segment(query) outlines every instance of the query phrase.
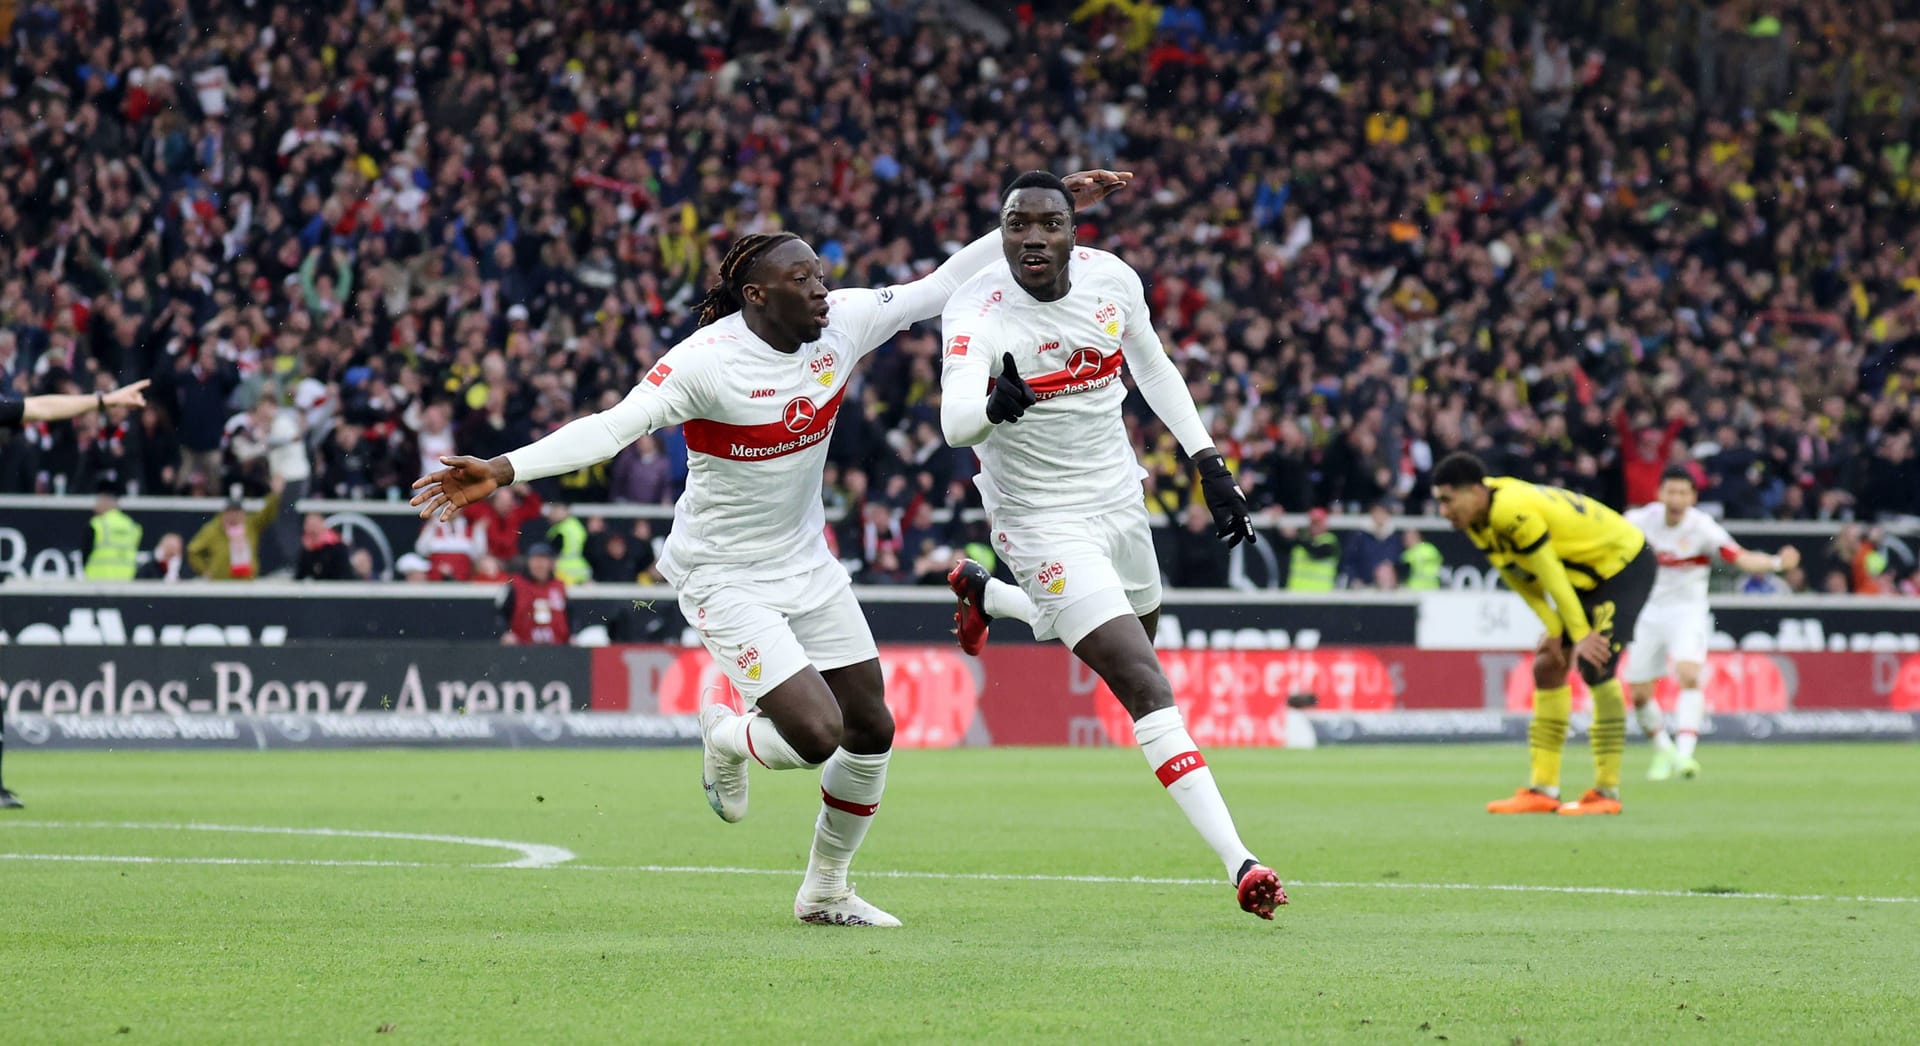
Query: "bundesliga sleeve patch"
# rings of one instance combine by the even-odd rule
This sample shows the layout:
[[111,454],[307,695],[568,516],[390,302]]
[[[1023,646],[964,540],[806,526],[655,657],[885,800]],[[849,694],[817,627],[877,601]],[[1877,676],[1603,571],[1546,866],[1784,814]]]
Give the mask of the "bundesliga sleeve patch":
[[946,348],[947,356],[966,356],[970,340],[970,335],[956,335],[948,341]]
[[671,368],[664,363],[659,363],[650,371],[645,380],[656,387],[663,385],[664,381],[671,373]]

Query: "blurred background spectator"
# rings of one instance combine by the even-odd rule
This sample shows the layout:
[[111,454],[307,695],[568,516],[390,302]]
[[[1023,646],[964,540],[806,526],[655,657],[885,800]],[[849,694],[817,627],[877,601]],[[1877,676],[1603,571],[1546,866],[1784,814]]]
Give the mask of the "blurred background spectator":
[[[1697,469],[1705,502],[1733,517],[1872,520],[1919,512],[1920,156],[1913,149],[1920,14],[1893,0],[1654,0],[1360,4],[1343,0],[839,5],[737,0],[683,5],[431,0],[343,5],[93,3],[13,5],[0,83],[0,378],[13,392],[90,391],[152,376],[152,410],[32,427],[0,447],[0,491],[90,493],[107,476],[142,494],[258,491],[260,444],[292,490],[303,478],[327,496],[392,499],[445,452],[495,453],[615,401],[681,336],[731,235],[790,227],[813,241],[840,284],[910,280],[991,222],[998,190],[1014,171],[1110,164],[1136,171],[1136,187],[1081,220],[1082,241],[1118,251],[1142,272],[1157,323],[1220,446],[1258,507],[1423,510],[1426,470],[1447,450],[1473,448],[1501,472],[1558,482],[1621,505],[1671,460]],[[851,389],[831,444],[841,557],[884,579],[924,574],[905,533],[922,504],[971,503],[972,456],[938,444],[937,336],[916,328],[874,354]],[[668,504],[686,479],[685,442],[669,429],[598,468],[543,484],[546,499]],[[1190,490],[1161,428],[1135,399],[1128,426],[1159,489]],[[562,561],[562,573],[587,570],[583,540]]]

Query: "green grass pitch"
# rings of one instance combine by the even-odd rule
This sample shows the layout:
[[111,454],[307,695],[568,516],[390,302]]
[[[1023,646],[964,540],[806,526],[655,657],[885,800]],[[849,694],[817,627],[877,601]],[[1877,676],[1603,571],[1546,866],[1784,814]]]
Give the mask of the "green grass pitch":
[[[338,1042],[369,1037],[426,1042],[1312,1041],[1484,1043],[1914,1041],[1920,1015],[1920,754],[1913,746],[1706,746],[1706,776],[1695,782],[1644,784],[1645,748],[1630,750],[1623,818],[1491,817],[1481,811],[1525,769],[1520,746],[1210,752],[1246,839],[1289,881],[1293,902],[1272,924],[1239,913],[1214,861],[1131,749],[902,752],[854,882],[908,925],[890,931],[800,926],[789,913],[818,798],[815,775],[756,773],[749,819],[729,826],[711,815],[698,788],[698,751],[14,754],[8,780],[31,805],[0,820],[0,1042]],[[168,828],[188,823],[493,838],[572,851],[558,868],[498,868],[522,852],[460,842]],[[1568,784],[1584,788],[1591,764],[1570,745]],[[1067,876],[1158,877],[1172,882],[1071,881]],[[648,870],[655,866],[721,867],[795,873]],[[1610,893],[1487,888],[1601,887]]]

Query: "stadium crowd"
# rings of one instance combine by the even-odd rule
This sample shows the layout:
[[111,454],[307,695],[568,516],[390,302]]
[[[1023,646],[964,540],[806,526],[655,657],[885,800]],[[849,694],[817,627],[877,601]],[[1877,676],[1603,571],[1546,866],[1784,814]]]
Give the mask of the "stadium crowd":
[[[1647,502],[1664,466],[1684,462],[1728,518],[1866,520],[1920,513],[1920,156],[1912,151],[1920,21],[1893,1],[1381,4],[1357,0],[1027,3],[1005,16],[1006,38],[938,23],[917,1],[883,0],[831,15],[810,4],[384,0],[348,5],[0,1],[0,384],[13,393],[104,389],[151,376],[150,406],[32,427],[0,448],[0,492],[264,493],[277,480],[296,494],[393,500],[442,453],[497,454],[613,401],[683,335],[731,235],[789,227],[814,242],[842,285],[910,280],[992,223],[999,189],[1016,170],[1111,165],[1136,171],[1134,188],[1081,218],[1082,241],[1116,250],[1142,271],[1164,339],[1256,508],[1422,511],[1430,465],[1453,448],[1476,449],[1499,471],[1576,487],[1614,504]],[[932,510],[969,502],[973,457],[939,441],[937,332],[906,331],[868,363],[833,436],[829,490],[840,552],[870,581],[910,581],[944,572],[934,553],[971,537]],[[668,430],[540,492],[550,504],[670,503],[685,475],[685,446]],[[1130,419],[1154,501],[1179,514],[1192,495],[1173,441],[1137,403]],[[644,568],[646,533],[623,528],[615,573]]]

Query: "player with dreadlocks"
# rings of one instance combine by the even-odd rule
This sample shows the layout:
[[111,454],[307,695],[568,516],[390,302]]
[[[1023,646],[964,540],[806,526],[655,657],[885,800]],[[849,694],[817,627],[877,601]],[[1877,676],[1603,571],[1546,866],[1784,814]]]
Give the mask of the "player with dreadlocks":
[[[828,439],[854,368],[862,358],[913,322],[939,316],[953,290],[998,257],[995,234],[973,241],[920,281],[883,289],[826,289],[826,268],[805,240],[783,233],[738,238],[721,263],[718,281],[699,309],[700,329],[662,356],[620,405],[569,423],[538,442],[490,460],[454,455],[414,485],[422,517],[447,517],[507,484],[564,474],[611,458],[643,433],[683,423],[690,471],[659,566],[719,667],[746,700],[746,715],[715,704],[702,709],[703,783],[711,806],[724,821],[737,822],[747,813],[749,763],[773,770],[822,767],[822,797],[809,864],[793,910],[804,923],[898,927],[898,919],[857,897],[847,880],[847,865],[865,837],[883,790],[894,731],[875,644],[844,569],[827,548],[821,490]],[[1131,174],[1091,170],[1064,179],[1079,206],[1091,205],[1126,184]]]

